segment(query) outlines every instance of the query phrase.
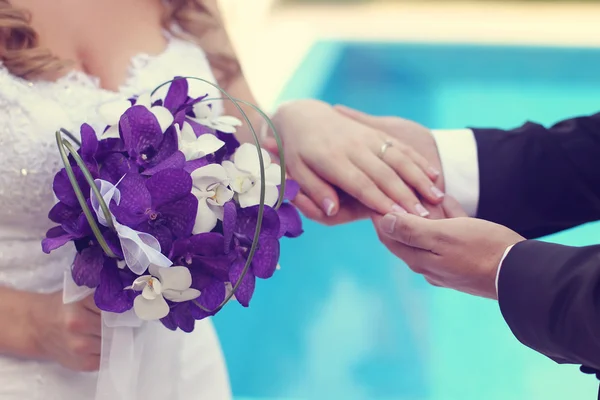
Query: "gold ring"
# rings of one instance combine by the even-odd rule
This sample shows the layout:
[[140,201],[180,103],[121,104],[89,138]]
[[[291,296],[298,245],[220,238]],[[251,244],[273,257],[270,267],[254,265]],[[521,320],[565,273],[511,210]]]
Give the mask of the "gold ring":
[[383,143],[379,152],[378,157],[383,160],[385,153],[388,149],[389,148],[393,146],[393,142],[392,141],[388,139]]

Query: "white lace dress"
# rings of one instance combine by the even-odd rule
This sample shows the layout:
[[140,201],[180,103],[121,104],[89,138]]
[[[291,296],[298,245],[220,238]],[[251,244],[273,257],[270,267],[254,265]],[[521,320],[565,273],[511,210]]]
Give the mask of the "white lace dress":
[[[65,266],[72,263],[75,249],[68,245],[48,256],[42,252],[40,243],[51,224],[46,215],[55,202],[52,190],[53,177],[61,165],[53,133],[61,126],[78,133],[82,122],[87,122],[96,128],[102,128],[96,118],[96,110],[100,104],[150,91],[156,86],[177,76],[195,76],[210,80],[214,79],[203,51],[196,45],[171,37],[167,49],[158,56],[139,55],[132,59],[128,81],[116,92],[100,89],[97,79],[80,72],[74,72],[55,82],[30,83],[12,75],[0,65],[0,285],[31,292],[50,293],[61,289]],[[161,327],[160,338],[161,346],[170,346],[175,354],[171,367],[177,369],[173,376],[179,377],[165,393],[168,400],[219,400],[231,398],[226,368],[217,337],[210,320],[198,321],[194,333],[173,332]],[[77,373],[64,369],[57,364],[0,356],[0,400],[80,400],[93,399],[97,380],[97,373]],[[220,97],[220,93],[208,86],[201,89],[212,97]]]

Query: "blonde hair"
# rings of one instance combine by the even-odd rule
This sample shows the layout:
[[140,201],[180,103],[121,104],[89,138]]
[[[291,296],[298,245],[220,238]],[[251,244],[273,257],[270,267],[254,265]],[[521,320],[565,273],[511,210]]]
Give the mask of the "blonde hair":
[[[221,85],[226,87],[228,82],[241,73],[240,67],[223,30],[222,22],[217,16],[216,10],[210,10],[203,0],[168,0],[165,4],[165,13],[162,21],[163,27],[174,34],[199,43],[203,47]],[[54,55],[47,49],[40,47],[38,34],[32,27],[30,23],[31,18],[30,13],[26,10],[12,6],[8,0],[0,0],[0,59],[6,68],[13,74],[23,78],[30,79],[61,71],[69,64],[67,60],[62,60]],[[180,30],[173,32],[172,26],[179,26]]]

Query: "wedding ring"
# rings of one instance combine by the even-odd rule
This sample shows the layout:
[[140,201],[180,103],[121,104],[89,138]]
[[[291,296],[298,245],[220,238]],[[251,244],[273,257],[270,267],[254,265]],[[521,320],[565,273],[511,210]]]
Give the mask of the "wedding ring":
[[392,141],[388,139],[383,143],[379,152],[378,157],[383,160],[385,153],[388,149],[389,148],[393,146],[393,142]]

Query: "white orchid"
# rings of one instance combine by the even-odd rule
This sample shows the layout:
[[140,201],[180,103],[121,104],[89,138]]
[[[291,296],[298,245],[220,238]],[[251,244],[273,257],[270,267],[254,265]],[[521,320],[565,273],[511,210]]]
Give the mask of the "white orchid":
[[[157,239],[150,234],[139,232],[119,223],[111,212],[110,215],[122,248],[126,265],[135,274],[140,275],[146,271],[150,265],[154,265],[162,267],[168,267],[172,265],[171,261],[161,253],[161,246]],[[112,200],[119,204],[121,196],[119,191],[116,186],[107,181],[96,179],[95,182],[100,192],[105,203],[109,206]],[[93,191],[91,191],[90,195],[92,206],[98,219],[99,223],[105,226],[109,225]]]
[[[224,161],[223,166],[227,172],[230,182],[231,187],[237,195],[240,206],[244,208],[260,204],[261,184],[260,164],[257,150],[255,146],[246,142],[238,148],[232,158],[233,162],[229,161]],[[263,148],[261,150],[265,171],[265,205],[272,207],[276,204],[279,195],[279,191],[277,187],[281,182],[281,169],[279,165],[272,163],[269,155]]]
[[192,283],[192,278],[188,268],[180,266],[165,268],[158,267],[154,265],[150,265],[149,270],[150,275],[139,276],[128,289],[142,292],[134,299],[134,312],[141,320],[157,320],[166,317],[170,311],[169,306],[166,300],[174,302],[183,302],[192,300],[198,298],[202,292],[190,287]]
[[188,122],[184,122],[182,128],[176,123],[175,128],[177,133],[179,150],[184,154],[187,161],[194,160],[216,152],[226,144],[214,135],[209,133],[203,134],[197,137],[192,127]]
[[[122,115],[132,106],[129,100],[118,100],[101,105],[98,110],[98,114],[102,119],[104,124],[110,127],[103,135],[103,138],[119,138],[119,122]],[[152,99],[149,93],[138,96],[135,106],[144,106],[155,116],[160,126],[163,133],[170,127],[173,122],[174,118],[170,111],[166,108],[162,106],[152,106]]]
[[194,120],[203,125],[214,129],[224,133],[235,133],[237,129],[236,127],[241,126],[242,122],[238,119],[232,116],[217,116],[207,102],[198,102],[193,107],[193,111],[196,117]]
[[216,164],[209,164],[192,172],[193,185],[192,192],[198,199],[198,206],[195,224],[193,230],[194,234],[209,232],[216,226],[217,220],[223,220],[223,205],[233,198],[233,192],[228,188],[229,182],[227,172],[223,166]]

